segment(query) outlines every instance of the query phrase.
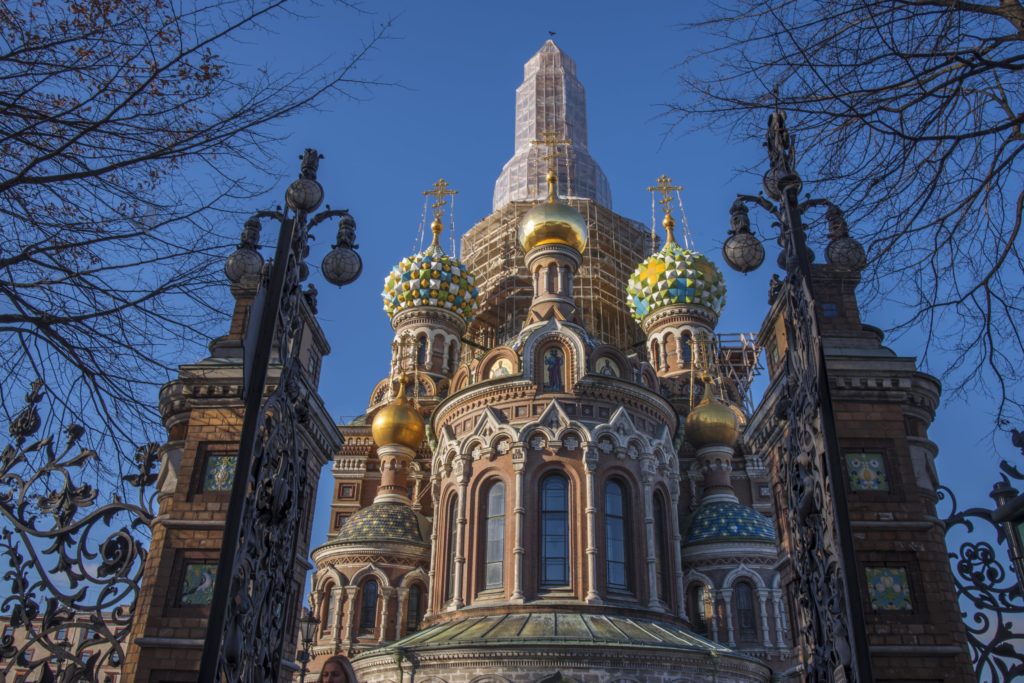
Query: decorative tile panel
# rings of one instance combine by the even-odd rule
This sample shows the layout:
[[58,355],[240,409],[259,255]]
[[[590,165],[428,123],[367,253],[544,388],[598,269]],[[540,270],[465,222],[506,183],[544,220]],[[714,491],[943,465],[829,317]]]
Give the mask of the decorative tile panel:
[[183,574],[180,595],[180,605],[185,606],[202,606],[209,605],[212,601],[215,580],[216,578],[217,564],[212,562],[186,562]]
[[230,492],[232,488],[236,466],[236,455],[220,455],[210,454],[206,457],[202,488],[203,492]]
[[883,456],[879,453],[863,452],[865,453],[846,453],[846,458],[851,491],[889,491],[889,484]]
[[897,567],[867,567],[865,570],[869,595],[872,608],[879,611],[909,611],[913,609],[906,569]]

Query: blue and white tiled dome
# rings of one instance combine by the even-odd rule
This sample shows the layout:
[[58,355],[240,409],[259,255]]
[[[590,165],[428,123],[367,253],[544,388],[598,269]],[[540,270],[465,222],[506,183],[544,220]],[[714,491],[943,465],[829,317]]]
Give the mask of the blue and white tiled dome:
[[773,522],[767,517],[759,513],[750,507],[737,502],[723,501],[717,501],[702,504],[693,516],[683,544],[695,544],[726,541],[748,541],[770,543],[776,543],[776,532]]

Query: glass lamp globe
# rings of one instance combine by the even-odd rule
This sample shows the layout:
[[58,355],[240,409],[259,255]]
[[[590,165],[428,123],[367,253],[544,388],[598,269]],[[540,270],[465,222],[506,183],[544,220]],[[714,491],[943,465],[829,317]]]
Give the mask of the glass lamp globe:
[[240,282],[243,278],[256,276],[260,274],[264,263],[261,255],[253,249],[247,248],[239,248],[227,258],[224,265],[224,272],[230,282],[235,283]]
[[317,627],[319,626],[319,621],[313,615],[311,611],[308,607],[304,607],[302,615],[299,620],[301,636],[304,643],[310,643],[315,639]]
[[357,252],[351,248],[336,246],[324,258],[322,264],[322,271],[324,276],[330,283],[340,287],[349,284],[358,278],[362,270],[362,263],[361,258]]
[[762,245],[755,235],[749,232],[739,232],[730,236],[725,242],[722,249],[724,260],[734,269],[743,273],[751,272],[760,266],[764,261],[765,251]]
[[833,239],[826,248],[826,259],[829,264],[850,270],[862,270],[867,264],[867,259],[863,246],[855,239],[848,236]]
[[299,178],[290,185],[286,192],[286,204],[295,211],[308,212],[314,211],[322,202],[324,195],[324,191],[321,185],[314,180],[306,178]]

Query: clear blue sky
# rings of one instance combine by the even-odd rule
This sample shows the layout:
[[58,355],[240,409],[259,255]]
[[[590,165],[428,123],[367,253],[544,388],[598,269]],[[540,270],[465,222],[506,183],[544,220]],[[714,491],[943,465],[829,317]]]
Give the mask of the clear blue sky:
[[[736,170],[763,164],[760,143],[731,141],[711,133],[666,136],[660,106],[676,94],[675,67],[700,38],[677,30],[678,23],[696,18],[701,3],[657,2],[405,2],[386,0],[365,5],[376,14],[361,15],[333,6],[310,6],[308,15],[279,23],[276,35],[240,47],[238,59],[295,69],[328,59],[342,62],[377,20],[397,14],[393,40],[383,43],[360,68],[359,75],[400,84],[360,93],[360,102],[334,98],[319,110],[280,123],[278,132],[289,137],[280,148],[281,169],[293,176],[301,149],[313,145],[325,155],[319,176],[332,206],[349,208],[357,220],[364,274],[356,284],[339,291],[312,275],[320,291],[320,317],[334,351],[324,364],[321,391],[332,414],[349,417],[364,412],[370,390],[387,372],[392,331],[381,306],[380,291],[386,273],[397,261],[415,250],[423,207],[422,191],[443,175],[458,192],[454,216],[460,235],[490,211],[493,184],[513,148],[514,89],[522,81],[522,65],[555,30],[557,43],[577,61],[579,77],[587,91],[591,153],[609,177],[616,212],[650,224],[651,202],[646,188],[663,172],[685,187],[683,199],[697,247],[718,262],[734,194],[760,190],[760,177]],[[962,502],[990,505],[987,492],[995,479],[997,462],[990,437],[992,404],[981,396],[967,404],[944,401],[929,435],[939,444],[938,473],[957,490]],[[769,242],[765,267],[746,277],[723,267],[730,293],[719,331],[755,331],[767,309],[766,284],[775,259],[775,245]],[[330,470],[323,470],[312,545],[325,540],[330,489]],[[900,313],[876,301],[865,320],[883,328]],[[311,262],[317,265],[335,237],[327,225],[313,247]],[[913,334],[891,343],[900,355],[917,354]],[[999,442],[1004,457],[1010,457],[1010,444]],[[771,224],[761,215],[756,219],[765,230]]]

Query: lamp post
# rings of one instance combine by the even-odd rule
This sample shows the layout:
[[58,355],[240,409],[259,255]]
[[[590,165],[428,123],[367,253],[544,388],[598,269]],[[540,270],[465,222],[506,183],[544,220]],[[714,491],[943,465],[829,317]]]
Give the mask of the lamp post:
[[[302,505],[311,504],[306,493],[307,467],[298,429],[308,412],[308,381],[299,354],[307,317],[315,311],[315,288],[301,289],[309,271],[306,260],[310,230],[327,218],[339,218],[337,241],[322,263],[323,276],[338,287],[356,280],[362,269],[361,259],[355,251],[355,222],[346,210],[327,210],[310,217],[324,199],[324,190],[316,179],[320,156],[313,148],[304,150],[299,177],[286,189],[284,210],[259,212],[247,222],[241,246],[226,262],[227,275],[261,274],[244,342],[243,395],[245,410],[235,471],[199,674],[202,683],[280,680],[281,652],[286,639],[293,593],[295,544],[300,535]],[[280,229],[272,267],[264,268],[254,245],[259,233],[259,218],[279,220]],[[280,366],[275,388],[264,398],[270,362]]]
[[808,207],[824,206],[831,242],[826,252],[828,263],[853,270],[862,269],[866,261],[862,246],[850,237],[840,209],[825,199],[798,200],[803,183],[796,169],[795,151],[781,111],[770,114],[766,144],[770,165],[763,178],[765,195],[739,195],[731,208],[730,234],[723,246],[723,256],[731,268],[749,273],[762,264],[765,252],[757,237],[751,233],[747,205],[752,204],[767,210],[777,221],[782,249],[778,264],[786,270],[786,281],[773,284],[771,298],[784,297],[783,317],[789,344],[785,360],[785,386],[779,409],[788,425],[779,468],[787,498],[783,512],[793,541],[794,567],[805,602],[800,627],[801,637],[810,654],[805,680],[817,682],[872,681],[850,525],[846,512],[846,498],[823,347],[819,331],[812,283],[811,254],[807,247],[802,218]]
[[303,612],[299,622],[300,631],[303,647],[299,657],[301,664],[300,683],[305,683],[308,663],[310,658],[309,651],[312,643],[315,638],[319,622],[309,608],[303,608]]

